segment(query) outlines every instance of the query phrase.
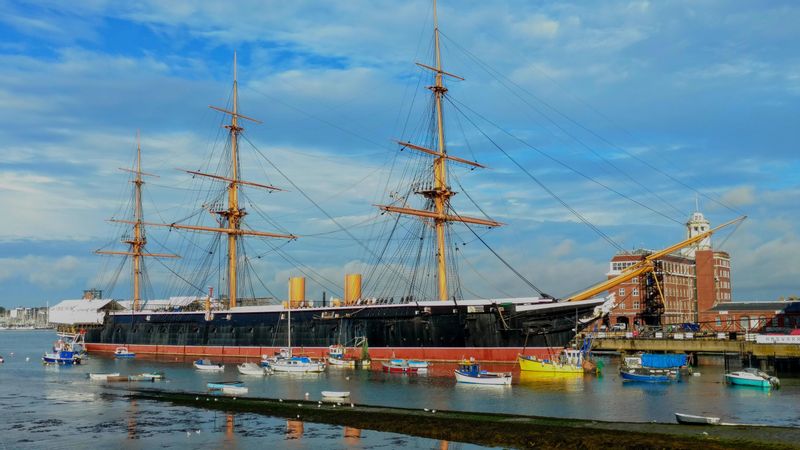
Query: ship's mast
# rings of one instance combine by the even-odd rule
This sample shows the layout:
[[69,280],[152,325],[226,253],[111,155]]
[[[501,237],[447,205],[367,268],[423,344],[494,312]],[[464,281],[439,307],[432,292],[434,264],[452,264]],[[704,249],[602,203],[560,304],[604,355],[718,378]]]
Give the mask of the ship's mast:
[[140,134],[137,129],[137,152],[135,170],[125,169],[119,169],[121,170],[134,173],[134,202],[133,221],[127,223],[133,224],[133,237],[122,241],[130,246],[130,251],[126,252],[107,251],[97,250],[96,253],[101,254],[132,256],[133,310],[137,311],[141,310],[141,283],[143,274],[142,265],[142,257],[157,257],[174,258],[178,255],[145,253],[144,251],[147,241],[144,230],[142,198],[143,175],[156,176],[144,173],[141,169],[141,153]]
[[254,236],[289,239],[297,239],[296,235],[292,235],[246,230],[241,228],[242,221],[247,213],[239,204],[238,194],[240,185],[252,186],[273,191],[281,191],[278,187],[246,181],[240,179],[239,145],[239,135],[244,129],[239,124],[239,119],[243,119],[258,123],[262,122],[239,113],[238,96],[237,63],[236,53],[234,53],[233,78],[232,111],[212,106],[210,108],[231,116],[231,123],[224,127],[229,130],[231,147],[231,177],[186,170],[189,174],[211,178],[215,180],[228,182],[228,208],[211,212],[223,218],[219,227],[212,227],[176,224],[142,223],[148,225],[227,234],[228,240],[227,268],[229,307],[233,308],[237,306],[237,267],[238,259],[237,250],[239,236]]
[[[445,161],[446,150],[445,148],[442,97],[448,90],[443,86],[438,22],[436,4],[436,0],[433,0],[433,14],[436,68],[435,85],[431,87],[435,97],[438,139],[438,156],[434,161],[435,192],[431,193],[434,200],[435,210],[438,215],[443,216],[445,212],[445,204],[453,194],[447,186],[447,174]],[[440,300],[448,300],[447,272],[445,253],[445,219],[434,219],[437,242],[438,284]]]
[[140,308],[141,295],[140,297],[141,271],[141,265],[142,250],[146,242],[142,224],[143,218],[141,188],[143,184],[141,168],[141,155],[140,134],[137,129],[137,155],[136,172],[134,182],[135,190],[134,223],[134,238],[129,242],[133,256],[133,305],[134,311],[138,311]]
[[449,296],[447,280],[447,255],[445,230],[448,222],[458,222],[495,227],[503,224],[495,221],[449,214],[449,200],[456,193],[451,191],[447,181],[447,160],[481,168],[485,166],[474,162],[448,155],[445,145],[445,139],[443,105],[443,99],[448,90],[443,84],[443,75],[460,80],[464,79],[442,70],[437,9],[437,1],[433,0],[434,43],[435,51],[435,68],[418,62],[417,65],[435,73],[435,82],[433,86],[427,86],[434,94],[437,129],[437,146],[435,150],[405,142],[399,141],[400,145],[434,156],[433,169],[433,189],[424,190],[416,192],[433,201],[433,211],[419,210],[408,208],[383,205],[377,206],[386,211],[410,215],[433,220],[437,243],[437,279],[439,300],[448,300]]
[[239,166],[238,149],[238,139],[241,129],[238,125],[238,97],[237,64],[236,54],[234,51],[233,76],[233,92],[232,96],[233,108],[230,125],[226,126],[229,131],[231,143],[231,181],[228,188],[228,195],[229,207],[227,212],[218,212],[222,216],[227,218],[229,231],[228,236],[228,258],[229,304],[231,308],[236,306],[237,298],[237,232],[241,227],[241,219],[246,213],[239,208],[238,197]]

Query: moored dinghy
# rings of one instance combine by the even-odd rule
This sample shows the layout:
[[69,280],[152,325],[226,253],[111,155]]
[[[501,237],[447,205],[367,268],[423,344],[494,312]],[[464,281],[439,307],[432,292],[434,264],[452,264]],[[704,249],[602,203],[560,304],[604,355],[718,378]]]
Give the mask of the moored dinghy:
[[270,369],[267,367],[263,367],[254,363],[246,362],[237,366],[238,372],[245,375],[259,376],[263,376],[269,373]]
[[217,381],[215,382],[208,382],[206,387],[210,390],[221,390],[226,387],[241,387],[245,384],[241,381]]
[[116,358],[134,358],[136,354],[130,351],[129,351],[127,347],[117,347],[114,352],[115,359]]
[[91,380],[98,381],[105,381],[110,377],[118,377],[121,375],[118,373],[92,373],[88,374],[88,376]]
[[676,418],[677,422],[682,424],[699,425],[720,425],[720,418],[714,417],[699,416],[679,413],[675,413]]
[[201,359],[193,362],[193,365],[196,369],[204,371],[225,371],[225,366],[221,363],[214,363],[208,359]]
[[760,387],[763,388],[780,388],[780,381],[777,377],[771,376],[764,372],[753,368],[747,368],[740,371],[731,372],[725,374],[725,378],[726,382],[734,385]]
[[324,399],[338,399],[347,398],[351,395],[349,391],[322,391],[321,394]]
[[458,368],[454,372],[457,382],[469,384],[503,386],[511,385],[512,377],[512,373],[506,373],[490,372],[480,369],[480,365],[472,359],[460,361]]

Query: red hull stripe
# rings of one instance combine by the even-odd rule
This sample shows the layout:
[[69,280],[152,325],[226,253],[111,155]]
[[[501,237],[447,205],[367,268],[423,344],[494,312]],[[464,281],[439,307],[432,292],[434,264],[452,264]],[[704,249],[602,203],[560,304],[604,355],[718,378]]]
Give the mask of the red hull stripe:
[[[377,360],[388,360],[393,358],[414,359],[430,361],[452,362],[471,357],[482,362],[515,362],[518,354],[532,355],[542,358],[547,358],[560,352],[560,348],[540,347],[523,348],[521,347],[394,347],[369,347],[370,358]],[[129,350],[137,354],[148,355],[181,356],[206,356],[240,358],[251,358],[276,354],[282,347],[236,347],[202,346],[146,345],[133,345],[126,345]],[[304,354],[314,357],[327,357],[328,347],[293,347],[293,354]],[[85,346],[88,352],[111,353],[121,344],[113,344],[87,343]],[[360,348],[346,348],[346,355],[356,358],[360,357]]]

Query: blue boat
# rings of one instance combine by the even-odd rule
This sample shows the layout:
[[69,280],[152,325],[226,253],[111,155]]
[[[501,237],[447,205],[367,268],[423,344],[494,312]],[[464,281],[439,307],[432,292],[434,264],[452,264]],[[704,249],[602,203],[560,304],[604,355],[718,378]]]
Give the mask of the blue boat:
[[210,390],[222,390],[226,388],[235,387],[243,387],[244,383],[240,381],[220,381],[216,382],[208,382],[206,387]]
[[623,381],[645,382],[654,383],[668,383],[679,379],[679,370],[675,367],[648,367],[643,364],[645,358],[641,356],[630,356],[624,357],[620,370],[620,375]]
[[81,358],[76,354],[73,351],[59,350],[58,351],[48,352],[43,355],[42,359],[45,364],[72,365],[76,365],[81,363]]
[[668,383],[674,380],[675,376],[668,373],[653,373],[649,370],[641,371],[643,370],[630,369],[624,370],[620,369],[620,375],[624,381],[644,382],[653,383]]

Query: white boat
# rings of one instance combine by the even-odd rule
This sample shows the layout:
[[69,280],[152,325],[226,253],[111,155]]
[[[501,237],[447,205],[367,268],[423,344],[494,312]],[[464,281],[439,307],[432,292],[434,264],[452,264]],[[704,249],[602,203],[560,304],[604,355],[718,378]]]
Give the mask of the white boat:
[[108,377],[117,377],[121,375],[118,373],[90,373],[88,377],[92,380],[99,381],[103,381],[107,380]]
[[454,372],[457,383],[473,384],[480,385],[506,386],[511,385],[512,377],[511,373],[488,372],[480,369],[480,365],[473,360],[460,362],[458,367]]
[[134,358],[136,354],[130,351],[129,351],[127,347],[117,347],[114,352],[115,359],[116,358]]
[[166,377],[165,376],[164,372],[159,371],[157,372],[148,372],[140,374],[138,376],[146,378],[151,378],[155,380],[162,380]]
[[677,422],[682,424],[701,425],[720,425],[720,418],[716,417],[709,417],[692,415],[679,413],[675,413],[676,418]]
[[225,366],[220,363],[214,363],[207,359],[201,359],[193,362],[193,365],[196,369],[204,371],[225,371]]
[[349,391],[322,391],[321,394],[323,398],[330,398],[334,399],[341,398],[347,398],[351,395]]
[[289,306],[287,317],[287,346],[285,354],[283,349],[281,349],[281,355],[273,361],[268,362],[269,366],[274,372],[293,373],[314,373],[323,372],[326,366],[324,362],[315,360],[305,356],[292,356],[291,343],[291,306]]
[[267,367],[263,367],[254,363],[246,362],[236,366],[239,373],[246,375],[259,376],[263,376],[267,374],[269,369]]
[[345,352],[346,350],[344,346],[340,345],[333,345],[329,347],[327,361],[331,366],[342,367],[355,367],[356,363],[355,359],[346,357]]
[[323,362],[314,360],[306,356],[294,356],[287,359],[277,361],[269,365],[276,372],[301,373],[317,373],[325,370],[325,365]]
[[430,364],[430,363],[426,361],[412,360],[408,360],[407,363],[409,367],[416,368],[419,370],[425,370],[429,368]]
[[227,394],[232,394],[236,395],[247,394],[249,390],[248,389],[247,387],[241,386],[226,386],[221,388],[222,393]]

